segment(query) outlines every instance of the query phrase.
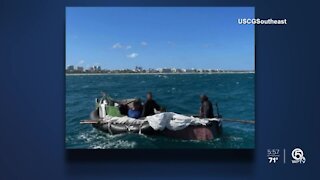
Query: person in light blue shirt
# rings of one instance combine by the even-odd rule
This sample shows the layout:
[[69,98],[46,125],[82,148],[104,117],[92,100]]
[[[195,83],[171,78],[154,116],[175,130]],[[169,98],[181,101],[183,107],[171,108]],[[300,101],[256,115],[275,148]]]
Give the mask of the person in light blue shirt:
[[133,104],[133,108],[130,108],[128,111],[128,117],[134,118],[137,119],[141,117],[141,105],[139,101],[134,101]]

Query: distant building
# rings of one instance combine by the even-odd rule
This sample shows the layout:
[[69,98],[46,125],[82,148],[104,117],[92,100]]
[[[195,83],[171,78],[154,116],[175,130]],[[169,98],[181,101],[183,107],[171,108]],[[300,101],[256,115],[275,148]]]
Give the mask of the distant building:
[[80,66],[78,66],[77,69],[77,71],[82,72],[84,71],[84,68]]
[[143,70],[143,68],[139,66],[136,66],[134,70],[136,72],[142,72]]
[[181,69],[176,69],[176,73],[182,73],[185,72]]
[[186,69],[187,74],[188,73],[190,73],[194,72],[194,69]]
[[91,71],[96,72],[101,71],[101,66],[94,65],[94,66],[90,68]]
[[67,65],[67,70],[69,71],[73,71],[74,70],[74,66],[73,65],[69,65],[68,67]]
[[201,69],[197,69],[196,72],[202,73],[204,71]]
[[147,73],[157,73],[159,71],[157,70],[152,68],[148,68],[150,69],[146,70]]
[[172,72],[170,68],[161,68],[161,71],[159,72],[164,73],[171,73]]

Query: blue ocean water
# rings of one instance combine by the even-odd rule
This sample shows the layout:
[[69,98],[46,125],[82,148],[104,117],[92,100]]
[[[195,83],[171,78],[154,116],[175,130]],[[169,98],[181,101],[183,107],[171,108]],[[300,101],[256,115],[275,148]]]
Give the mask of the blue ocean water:
[[105,149],[112,148],[220,148],[224,149],[229,148],[255,148],[255,128],[254,124],[248,124],[232,122],[223,122],[223,136],[210,141],[196,141],[171,139],[163,137],[149,137],[144,135],[134,134],[108,135],[95,129],[90,125],[79,124],[80,120],[88,119],[90,113],[95,107],[95,98],[99,97],[102,91],[106,92],[112,97],[117,99],[138,97],[144,99],[147,91],[153,92],[154,98],[161,106],[165,106],[168,111],[177,112],[185,114],[197,114],[200,106],[199,97],[200,94],[207,94],[212,102],[218,102],[220,112],[224,118],[255,120],[255,105],[254,90],[255,74],[251,73],[222,74],[161,74],[97,75],[66,75],[66,136],[65,138],[66,148],[86,149],[89,148],[101,148]]

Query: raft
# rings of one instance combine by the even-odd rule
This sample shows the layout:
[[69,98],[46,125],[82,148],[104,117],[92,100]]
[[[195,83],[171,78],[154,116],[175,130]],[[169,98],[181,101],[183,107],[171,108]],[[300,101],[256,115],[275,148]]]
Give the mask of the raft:
[[[150,116],[137,119],[128,118],[125,114],[121,117],[116,117],[108,116],[108,114],[103,118],[98,114],[100,113],[99,108],[102,102],[102,100],[97,101],[97,108],[91,112],[89,121],[83,121],[83,123],[87,123],[92,124],[93,127],[101,131],[112,135],[116,134],[131,133],[135,133],[144,134],[150,136],[163,136],[171,138],[190,140],[210,140],[215,138],[222,134],[222,119],[221,115],[208,119],[201,119],[195,116],[187,116],[181,115],[180,117],[178,113],[161,113],[155,117]],[[158,127],[160,123],[163,126],[163,122],[157,121],[157,117],[161,117],[167,115],[171,115],[178,118],[183,117],[181,118],[187,117],[189,124],[185,125],[183,123],[184,122],[177,118],[176,122],[180,124],[176,125],[174,119],[167,119],[168,127]],[[128,106],[135,100],[133,99],[129,99],[117,101],[109,99],[107,103],[112,105],[123,106],[123,105]],[[154,124],[151,120],[155,119],[158,124]],[[179,127],[181,124],[185,126]]]

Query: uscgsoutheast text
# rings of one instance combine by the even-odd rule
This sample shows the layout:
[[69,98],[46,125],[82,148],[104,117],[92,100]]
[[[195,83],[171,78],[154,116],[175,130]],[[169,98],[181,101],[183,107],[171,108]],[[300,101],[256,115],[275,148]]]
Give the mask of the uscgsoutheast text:
[[238,24],[244,25],[248,24],[247,25],[253,24],[256,25],[286,25],[287,23],[287,19],[270,19],[272,18],[267,19],[251,18],[239,18],[238,20]]

